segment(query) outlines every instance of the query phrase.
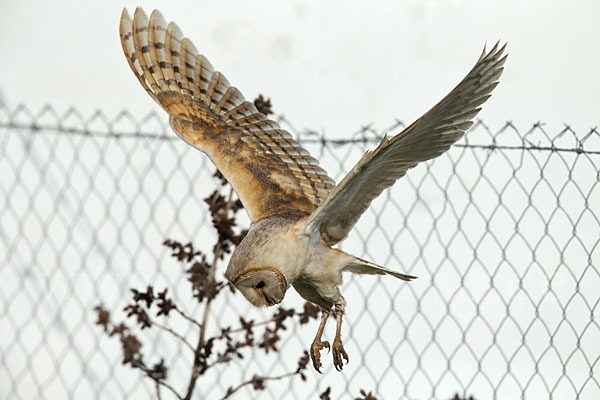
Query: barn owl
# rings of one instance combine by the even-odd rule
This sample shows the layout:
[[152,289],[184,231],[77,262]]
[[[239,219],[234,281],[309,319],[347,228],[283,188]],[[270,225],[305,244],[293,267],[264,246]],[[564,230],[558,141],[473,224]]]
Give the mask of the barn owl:
[[[506,58],[503,54],[505,47],[497,44],[489,51],[485,50],[467,76],[439,103],[401,132],[390,138],[385,137],[375,149],[367,152],[337,185],[315,159],[284,129],[261,113],[201,55],[173,22],[167,25],[159,11],[153,11],[149,19],[142,9],[137,8],[132,19],[124,8],[120,23],[121,43],[129,65],[145,90],[169,115],[170,126],[183,141],[206,154],[234,188],[251,220],[249,232],[232,254],[225,275],[252,305],[262,307],[279,304],[291,286],[305,299],[319,306],[322,314],[316,336],[309,349],[314,368],[321,372],[321,349],[331,350],[334,367],[340,371],[349,360],[341,339],[341,328],[346,302],[340,291],[343,273],[387,275],[409,282],[413,277],[356,257],[333,247],[347,236],[360,217],[378,195],[420,162],[437,157],[449,149],[471,127],[474,118],[497,84]],[[332,345],[322,339],[323,330],[332,311],[336,320],[336,332]]]

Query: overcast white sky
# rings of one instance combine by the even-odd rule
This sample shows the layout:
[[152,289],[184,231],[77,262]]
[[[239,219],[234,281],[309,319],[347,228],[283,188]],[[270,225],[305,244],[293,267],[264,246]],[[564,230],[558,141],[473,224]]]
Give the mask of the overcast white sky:
[[273,0],[235,1],[100,1],[92,2],[61,0],[37,1],[4,1],[0,3],[0,47],[4,55],[1,68],[0,87],[6,102],[12,106],[23,102],[35,110],[47,102],[62,111],[73,105],[88,114],[99,108],[111,115],[126,107],[139,115],[158,108],[143,91],[126,64],[118,39],[118,22],[123,5],[133,10],[138,4],[149,11],[159,7],[167,20],[175,20],[198,49],[250,99],[260,92],[271,97],[277,112],[285,115],[296,127],[324,130],[330,138],[348,137],[363,124],[372,123],[381,128],[388,126],[395,117],[410,122],[431,107],[461,79],[475,62],[485,42],[508,41],[510,57],[500,85],[479,116],[495,127],[510,119],[524,128],[539,120],[547,122],[552,133],[559,130],[563,123],[570,123],[581,133],[600,122],[600,1],[511,0],[499,1],[463,0],[349,1],[277,1]]

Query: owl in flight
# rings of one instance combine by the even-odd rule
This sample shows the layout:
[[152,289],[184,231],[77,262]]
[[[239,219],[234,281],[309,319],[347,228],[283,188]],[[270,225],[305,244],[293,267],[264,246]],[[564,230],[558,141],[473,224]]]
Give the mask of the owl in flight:
[[[498,82],[506,57],[497,43],[489,52],[484,51],[472,70],[445,98],[404,130],[391,138],[386,138],[373,150],[367,152],[344,178],[336,185],[314,158],[284,129],[261,113],[201,55],[173,22],[167,24],[158,11],[153,11],[149,19],[142,9],[137,8],[132,21],[125,8],[120,23],[121,43],[129,65],[148,94],[168,112],[171,127],[182,140],[206,154],[234,188],[251,220],[249,232],[232,254],[226,272],[227,279],[255,306],[262,307],[280,303],[290,285],[305,299],[319,306],[323,315],[309,353],[314,367],[320,373],[320,349],[331,349],[335,368],[341,370],[348,357],[341,340],[341,328],[346,302],[340,291],[343,271],[359,274],[389,275],[408,282],[414,277],[372,263],[331,247],[344,239],[375,198],[420,162],[438,157],[463,136]],[[332,310],[336,319],[336,333],[332,344],[322,340],[324,327]]]

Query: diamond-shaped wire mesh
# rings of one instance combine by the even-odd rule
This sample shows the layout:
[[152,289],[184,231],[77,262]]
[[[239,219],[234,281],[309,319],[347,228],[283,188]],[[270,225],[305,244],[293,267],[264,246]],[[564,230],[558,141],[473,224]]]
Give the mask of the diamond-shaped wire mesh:
[[[347,276],[342,292],[349,303],[343,332],[351,363],[339,374],[327,358],[324,376],[310,373],[306,383],[298,379],[269,383],[265,391],[240,393],[239,397],[309,399],[331,386],[333,397],[357,395],[361,387],[384,399],[451,398],[456,392],[465,397],[504,399],[513,398],[600,399],[600,267],[600,136],[596,130],[577,134],[568,126],[557,133],[548,133],[540,123],[523,132],[509,123],[495,131],[479,121],[460,144],[438,159],[416,168],[376,200],[341,247],[349,252],[421,278],[409,284],[390,278]],[[119,345],[106,338],[96,324],[92,308],[99,303],[118,314],[133,287],[166,287],[192,315],[196,309],[182,269],[160,244],[166,238],[193,242],[199,248],[210,249],[215,238],[203,199],[214,187],[213,168],[206,158],[171,135],[162,117],[152,114],[138,121],[126,112],[111,119],[99,112],[88,118],[73,110],[60,114],[48,107],[35,114],[21,106],[13,110],[0,107],[0,303],[0,343],[1,349],[0,398],[21,399],[54,398],[146,398],[154,396],[154,387],[137,372],[121,366]],[[295,369],[298,356],[311,343],[317,322],[302,326],[289,326],[279,353],[271,357],[257,351],[201,378],[197,398],[220,398],[229,387],[256,374],[277,374]],[[373,147],[384,133],[397,133],[403,125],[398,122],[384,132],[365,126],[349,140],[328,140],[316,132],[304,131],[299,139],[335,178],[339,180],[368,148]],[[179,343],[159,333],[145,341],[144,353],[164,357],[170,367],[169,380],[177,390],[186,386],[192,360]],[[261,312],[251,309],[240,296],[226,294],[214,306],[209,322],[215,331],[244,314],[260,317]],[[302,305],[300,297],[289,292],[286,306]]]

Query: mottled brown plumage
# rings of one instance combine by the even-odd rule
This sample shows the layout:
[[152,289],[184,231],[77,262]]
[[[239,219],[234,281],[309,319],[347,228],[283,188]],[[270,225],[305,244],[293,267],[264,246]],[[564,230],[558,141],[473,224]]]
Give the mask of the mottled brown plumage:
[[[120,27],[121,42],[129,65],[148,94],[168,112],[171,127],[185,142],[207,154],[236,191],[252,221],[249,232],[232,254],[226,273],[227,278],[255,306],[271,306],[282,301],[290,285],[304,298],[318,305],[322,311],[322,319],[310,350],[315,369],[321,369],[320,350],[330,347],[336,369],[341,370],[348,357],[341,343],[341,325],[346,302],[339,289],[344,271],[360,274],[389,275],[407,281],[415,278],[375,264],[330,247],[345,238],[374,198],[420,162],[439,156],[462,137],[498,82],[506,57],[498,46],[483,54],[463,81],[432,109],[396,136],[384,139],[378,147],[365,155],[337,186],[309,153],[275,122],[263,115],[202,56],[173,22],[167,24],[157,10],[149,18],[138,7],[133,19],[123,10]],[[336,318],[336,334],[332,345],[320,338],[333,307]]]
[[245,100],[237,88],[233,87],[221,73],[214,70],[209,61],[197,52],[190,40],[183,38],[179,28],[172,22],[167,25],[159,12],[153,12],[148,20],[142,9],[137,8],[132,22],[125,9],[122,15],[120,29],[122,46],[130,66],[149,95],[169,113],[171,126],[184,141],[207,154],[235,189],[253,221],[260,219],[284,209],[300,209],[310,212],[321,202],[334,187],[334,182],[319,165],[317,161],[285,130],[258,111],[253,103]]

